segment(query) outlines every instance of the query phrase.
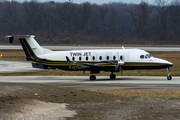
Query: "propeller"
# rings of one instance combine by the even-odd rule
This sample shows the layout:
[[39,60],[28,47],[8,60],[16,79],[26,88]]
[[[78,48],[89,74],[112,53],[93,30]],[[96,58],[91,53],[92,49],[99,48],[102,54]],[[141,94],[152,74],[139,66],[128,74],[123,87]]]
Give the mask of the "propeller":
[[122,67],[121,66],[125,63],[121,60],[119,60],[118,63],[115,68],[116,71],[120,70],[122,74]]

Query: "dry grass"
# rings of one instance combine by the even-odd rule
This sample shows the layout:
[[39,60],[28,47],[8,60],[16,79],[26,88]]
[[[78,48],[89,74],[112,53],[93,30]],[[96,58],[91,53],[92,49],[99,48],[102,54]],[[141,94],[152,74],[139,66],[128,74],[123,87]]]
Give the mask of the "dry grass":
[[[0,75],[4,75],[9,76],[28,75],[26,76],[31,75],[48,76],[50,75],[55,76],[75,76],[89,76],[90,74],[90,72],[88,71],[84,74],[82,74],[82,71],[78,71],[74,72],[72,71],[54,70],[48,70],[44,71],[37,72],[33,72],[9,73],[4,73]],[[180,56],[180,52],[162,51],[157,51],[159,52],[153,51],[149,52],[155,57],[161,58],[172,62],[174,64],[172,68],[171,66],[171,70],[172,76],[180,76],[180,61],[179,63]],[[127,71],[123,71],[123,76],[159,76],[166,76],[167,74],[166,70],[164,69],[160,70],[141,70],[139,75],[137,70]],[[0,54],[3,54],[3,58],[0,59],[7,60],[26,60],[24,52],[21,50],[0,50]],[[101,72],[101,74],[96,74],[102,76],[109,76],[110,73],[108,72]],[[122,74],[120,73],[116,73],[118,76]]]
[[25,55],[23,50],[0,50],[0,54],[1,54],[4,56],[0,59],[7,60],[26,60]]
[[142,97],[140,96],[147,97],[162,98],[175,99],[180,98],[180,91],[168,90],[161,90],[157,91],[151,90],[100,90],[88,89],[90,90],[86,90],[89,91],[103,93],[111,94],[116,95],[123,97],[129,98],[136,97]]

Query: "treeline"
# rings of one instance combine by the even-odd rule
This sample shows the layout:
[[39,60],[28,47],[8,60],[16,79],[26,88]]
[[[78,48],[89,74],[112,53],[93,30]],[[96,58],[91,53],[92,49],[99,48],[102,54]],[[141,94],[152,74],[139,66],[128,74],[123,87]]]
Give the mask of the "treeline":
[[48,2],[42,3],[35,1],[27,2],[19,3],[21,2],[11,1],[12,2],[4,1],[0,2],[0,44],[7,44],[7,40],[4,39],[4,36],[10,34],[31,34],[35,35],[37,40],[42,44],[108,44],[180,44],[180,0],[173,0],[170,4],[165,0],[155,0],[155,4],[153,5],[147,3],[142,1],[141,3],[137,4],[127,4],[120,2],[115,2],[101,5],[91,4],[87,2],[81,4],[69,3],[70,2],[62,3]]

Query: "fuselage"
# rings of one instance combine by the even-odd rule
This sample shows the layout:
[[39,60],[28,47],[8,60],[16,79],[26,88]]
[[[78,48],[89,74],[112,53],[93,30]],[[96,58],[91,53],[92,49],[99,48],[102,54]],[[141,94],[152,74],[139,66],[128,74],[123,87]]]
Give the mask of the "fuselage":
[[[66,61],[66,55],[71,61],[76,62],[81,62],[85,63],[96,64],[102,61],[115,60],[119,60],[124,62],[125,63],[121,65],[123,70],[132,70],[151,69],[161,69],[169,67],[173,65],[171,62],[158,58],[153,57],[152,55],[147,52],[143,50],[137,49],[107,49],[105,50],[83,50],[63,51],[54,51],[51,53],[43,55],[37,56],[40,58],[41,58],[52,61],[57,61],[55,62],[62,61]],[[63,66],[62,68],[68,69],[71,70],[77,70],[82,69],[76,66],[72,65],[65,66],[67,65],[65,63],[63,64],[59,64],[59,68],[61,68],[61,66]],[[117,64],[106,64],[108,65],[103,65],[104,67],[108,67],[108,68],[117,66],[115,65]],[[58,63],[57,66],[55,67],[58,67]]]

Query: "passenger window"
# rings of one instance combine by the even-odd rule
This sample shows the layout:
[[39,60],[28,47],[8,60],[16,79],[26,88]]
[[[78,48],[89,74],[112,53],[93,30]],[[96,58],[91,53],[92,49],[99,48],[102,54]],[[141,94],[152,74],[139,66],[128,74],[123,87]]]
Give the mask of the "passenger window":
[[75,57],[72,57],[73,62],[75,59]]
[[86,60],[88,60],[88,57],[86,57]]
[[144,55],[141,55],[140,58],[143,59],[144,59]]
[[116,60],[116,56],[113,56],[113,60]]
[[120,60],[123,60],[123,56],[120,56]]
[[95,56],[93,56],[92,59],[95,60]]
[[109,56],[107,56],[106,59],[109,60]]
[[79,58],[80,62],[82,59],[80,56]]
[[102,60],[102,56],[101,57],[100,55],[99,60]]

